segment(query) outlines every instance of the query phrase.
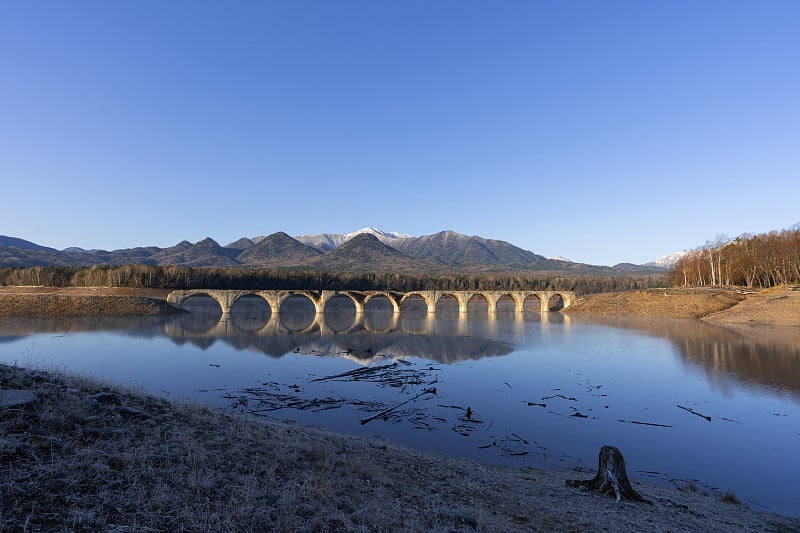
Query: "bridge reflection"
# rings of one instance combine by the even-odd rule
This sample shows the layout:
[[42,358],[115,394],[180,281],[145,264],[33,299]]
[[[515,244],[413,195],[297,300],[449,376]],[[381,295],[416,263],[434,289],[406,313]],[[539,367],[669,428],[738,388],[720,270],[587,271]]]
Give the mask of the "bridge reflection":
[[[493,315],[479,320],[459,313],[446,314],[374,312],[358,313],[317,313],[313,312],[284,312],[273,314],[258,328],[258,318],[251,316],[241,317],[194,313],[178,317],[165,325],[165,333],[177,344],[189,342],[204,349],[218,340],[240,349],[258,351],[277,358],[288,353],[301,353],[344,356],[366,362],[388,355],[397,356],[414,356],[445,363],[507,354],[514,350],[513,339],[522,335],[526,319],[530,321],[532,317],[513,313],[506,315]],[[569,317],[560,315],[552,320],[569,321]]]

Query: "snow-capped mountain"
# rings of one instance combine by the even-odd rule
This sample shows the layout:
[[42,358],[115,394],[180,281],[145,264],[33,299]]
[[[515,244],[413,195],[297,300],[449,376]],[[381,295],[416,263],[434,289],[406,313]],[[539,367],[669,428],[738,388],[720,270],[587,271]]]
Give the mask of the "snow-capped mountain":
[[336,234],[329,233],[313,235],[305,235],[293,237],[297,240],[320,251],[327,251],[335,248],[355,237],[362,234],[370,234],[375,236],[382,242],[391,246],[394,241],[405,238],[410,238],[413,236],[394,232],[386,232],[380,229],[371,227],[366,227],[350,233]]
[[664,255],[653,261],[645,264],[644,266],[655,266],[665,268],[669,268],[673,266],[683,257],[689,253],[686,251],[679,251]]
[[555,256],[550,258],[552,260],[553,260],[572,263],[574,261],[571,261],[571,260],[561,256]]

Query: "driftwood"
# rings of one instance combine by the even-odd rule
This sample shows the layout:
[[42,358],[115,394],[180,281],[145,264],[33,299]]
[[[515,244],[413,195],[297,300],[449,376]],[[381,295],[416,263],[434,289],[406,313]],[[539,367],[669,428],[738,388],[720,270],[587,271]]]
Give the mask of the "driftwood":
[[362,419],[360,422],[361,425],[364,425],[375,419],[384,417],[386,415],[402,406],[407,404],[421,397],[426,394],[436,394],[436,388],[430,388],[405,401],[383,410],[369,417]]
[[607,445],[600,448],[598,472],[592,480],[567,480],[566,485],[572,487],[586,487],[604,494],[614,493],[617,503],[622,499],[646,503],[651,503],[636,492],[631,485],[627,475],[624,458],[617,447]]
[[672,428],[674,426],[668,425],[648,422],[628,420],[619,419],[618,421],[620,422],[633,424],[640,425],[644,425],[648,426],[668,428]]
[[686,411],[690,413],[705,419],[710,422],[711,422],[712,418],[710,416],[704,415],[695,411],[691,408],[679,405],[677,405],[677,407]]
[[376,373],[387,369],[396,367],[397,363],[390,364],[371,367],[360,368],[338,374],[323,377],[310,380],[310,382],[318,382],[338,379],[341,378],[351,378],[355,376],[361,376],[368,374]]

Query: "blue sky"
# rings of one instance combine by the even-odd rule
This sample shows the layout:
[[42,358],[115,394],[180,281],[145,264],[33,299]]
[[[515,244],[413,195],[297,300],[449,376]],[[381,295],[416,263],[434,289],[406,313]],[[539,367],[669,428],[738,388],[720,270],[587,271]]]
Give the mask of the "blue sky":
[[209,236],[224,245],[241,237],[284,231],[292,235],[351,231],[367,225],[421,236],[446,229],[508,241],[540,254],[596,264],[644,263],[668,252],[691,248],[717,236],[786,228],[800,221],[800,1],[679,1],[376,1],[206,2],[197,1],[61,2],[0,2],[0,233],[55,247],[119,248],[143,245],[168,246]]

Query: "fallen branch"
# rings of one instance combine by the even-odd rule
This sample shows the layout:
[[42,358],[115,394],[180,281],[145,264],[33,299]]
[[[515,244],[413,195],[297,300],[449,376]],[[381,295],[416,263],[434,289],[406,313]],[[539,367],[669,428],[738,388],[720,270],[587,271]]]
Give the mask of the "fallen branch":
[[314,379],[309,382],[317,382],[336,379],[346,377],[351,377],[371,373],[398,366],[397,363],[393,363],[393,364],[362,368],[349,371],[334,375]]
[[561,398],[570,401],[577,401],[577,398],[573,397],[568,397],[562,394],[556,394],[554,395],[546,396],[541,398],[541,400],[546,400],[554,398]]
[[620,419],[618,419],[619,422],[643,425],[658,427],[671,428],[674,426],[655,423],[646,422],[638,421],[631,421]]
[[421,397],[426,394],[436,394],[436,388],[432,388],[430,389],[426,389],[422,392],[410,399],[395,405],[371,416],[360,421],[361,425],[364,425],[375,419],[380,418],[386,415],[400,407],[409,403]]
[[712,418],[709,416],[704,415],[695,411],[691,408],[682,406],[681,405],[677,405],[677,407],[686,411],[690,413],[705,419],[710,422],[711,422]]

